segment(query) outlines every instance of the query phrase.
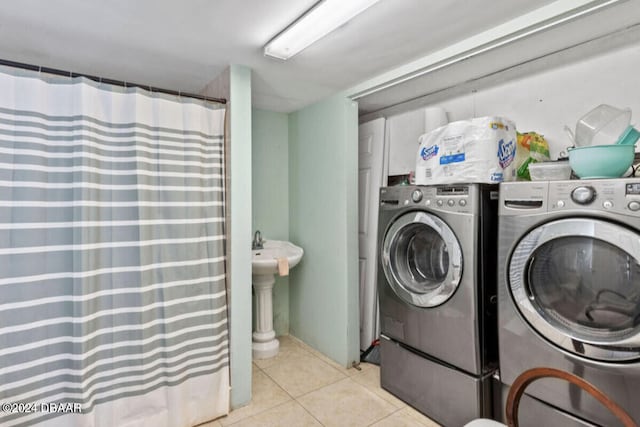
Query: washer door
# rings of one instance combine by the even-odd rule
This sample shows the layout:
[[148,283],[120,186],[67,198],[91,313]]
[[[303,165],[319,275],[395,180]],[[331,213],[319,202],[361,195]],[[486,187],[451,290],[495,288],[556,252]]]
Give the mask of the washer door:
[[459,242],[450,227],[438,217],[424,212],[410,212],[399,217],[388,229],[383,241],[381,251],[381,262],[387,280],[394,292],[404,301],[419,307],[434,307],[444,303],[454,294],[459,285],[462,273],[462,252]]
[[509,262],[509,286],[517,308],[530,325],[543,337],[552,343],[572,353],[604,361],[622,361],[640,358],[640,236],[631,230],[603,220],[576,218],[553,221],[532,230],[516,245]]

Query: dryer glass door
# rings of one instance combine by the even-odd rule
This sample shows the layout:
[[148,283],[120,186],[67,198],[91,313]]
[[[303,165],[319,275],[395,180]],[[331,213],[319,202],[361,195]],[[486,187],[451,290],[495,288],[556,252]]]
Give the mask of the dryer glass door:
[[596,359],[609,361],[632,360],[640,357],[640,236],[631,230],[602,220],[577,218],[559,220],[548,223],[531,231],[517,245],[512,254],[509,266],[509,282],[513,298],[522,315],[540,335],[555,344],[573,353]]
[[381,249],[381,260],[384,272],[388,282],[396,294],[404,301],[419,307],[435,307],[447,301],[455,292],[460,282],[462,271],[462,252],[459,242],[450,227],[438,217],[424,212],[410,212],[401,216],[390,226],[385,235]]

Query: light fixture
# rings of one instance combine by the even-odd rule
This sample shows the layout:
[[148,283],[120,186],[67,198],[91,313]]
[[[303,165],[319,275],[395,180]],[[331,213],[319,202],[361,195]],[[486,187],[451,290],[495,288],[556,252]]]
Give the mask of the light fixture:
[[288,59],[350,20],[380,0],[321,0],[264,46],[264,55],[284,60]]
[[[404,73],[394,77],[389,76],[397,71],[388,72],[354,88],[349,98],[355,100],[374,94],[436,71],[464,61],[490,51],[562,25],[601,10],[630,0],[557,0],[551,4],[540,8],[479,34],[444,48],[410,64],[406,64],[399,68]],[[405,72],[406,68],[416,67],[413,71]]]

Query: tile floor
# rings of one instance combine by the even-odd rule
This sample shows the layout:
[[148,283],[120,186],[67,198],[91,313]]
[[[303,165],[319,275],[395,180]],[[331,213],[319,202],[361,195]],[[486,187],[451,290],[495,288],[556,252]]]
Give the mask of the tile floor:
[[381,388],[379,384],[379,366],[363,363],[360,370],[352,368],[345,369],[292,336],[280,337],[280,352],[275,358],[253,361],[252,400],[248,405],[233,411],[227,416],[198,427],[224,427],[229,426],[246,427],[307,426],[348,427],[372,426],[379,427],[439,427],[437,424]]

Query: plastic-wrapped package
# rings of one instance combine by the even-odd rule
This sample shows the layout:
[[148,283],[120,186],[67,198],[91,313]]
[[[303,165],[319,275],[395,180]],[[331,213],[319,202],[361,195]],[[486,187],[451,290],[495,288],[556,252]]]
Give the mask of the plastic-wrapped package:
[[534,132],[528,132],[526,133],[517,133],[517,152],[515,164],[516,164],[517,178],[519,180],[531,180],[530,174],[527,166],[531,163],[550,161],[549,145],[543,136]]
[[492,116],[453,122],[421,136],[416,165],[415,181],[417,185],[447,184],[456,183],[497,183],[516,179],[515,159],[517,146],[515,125],[507,118]]

